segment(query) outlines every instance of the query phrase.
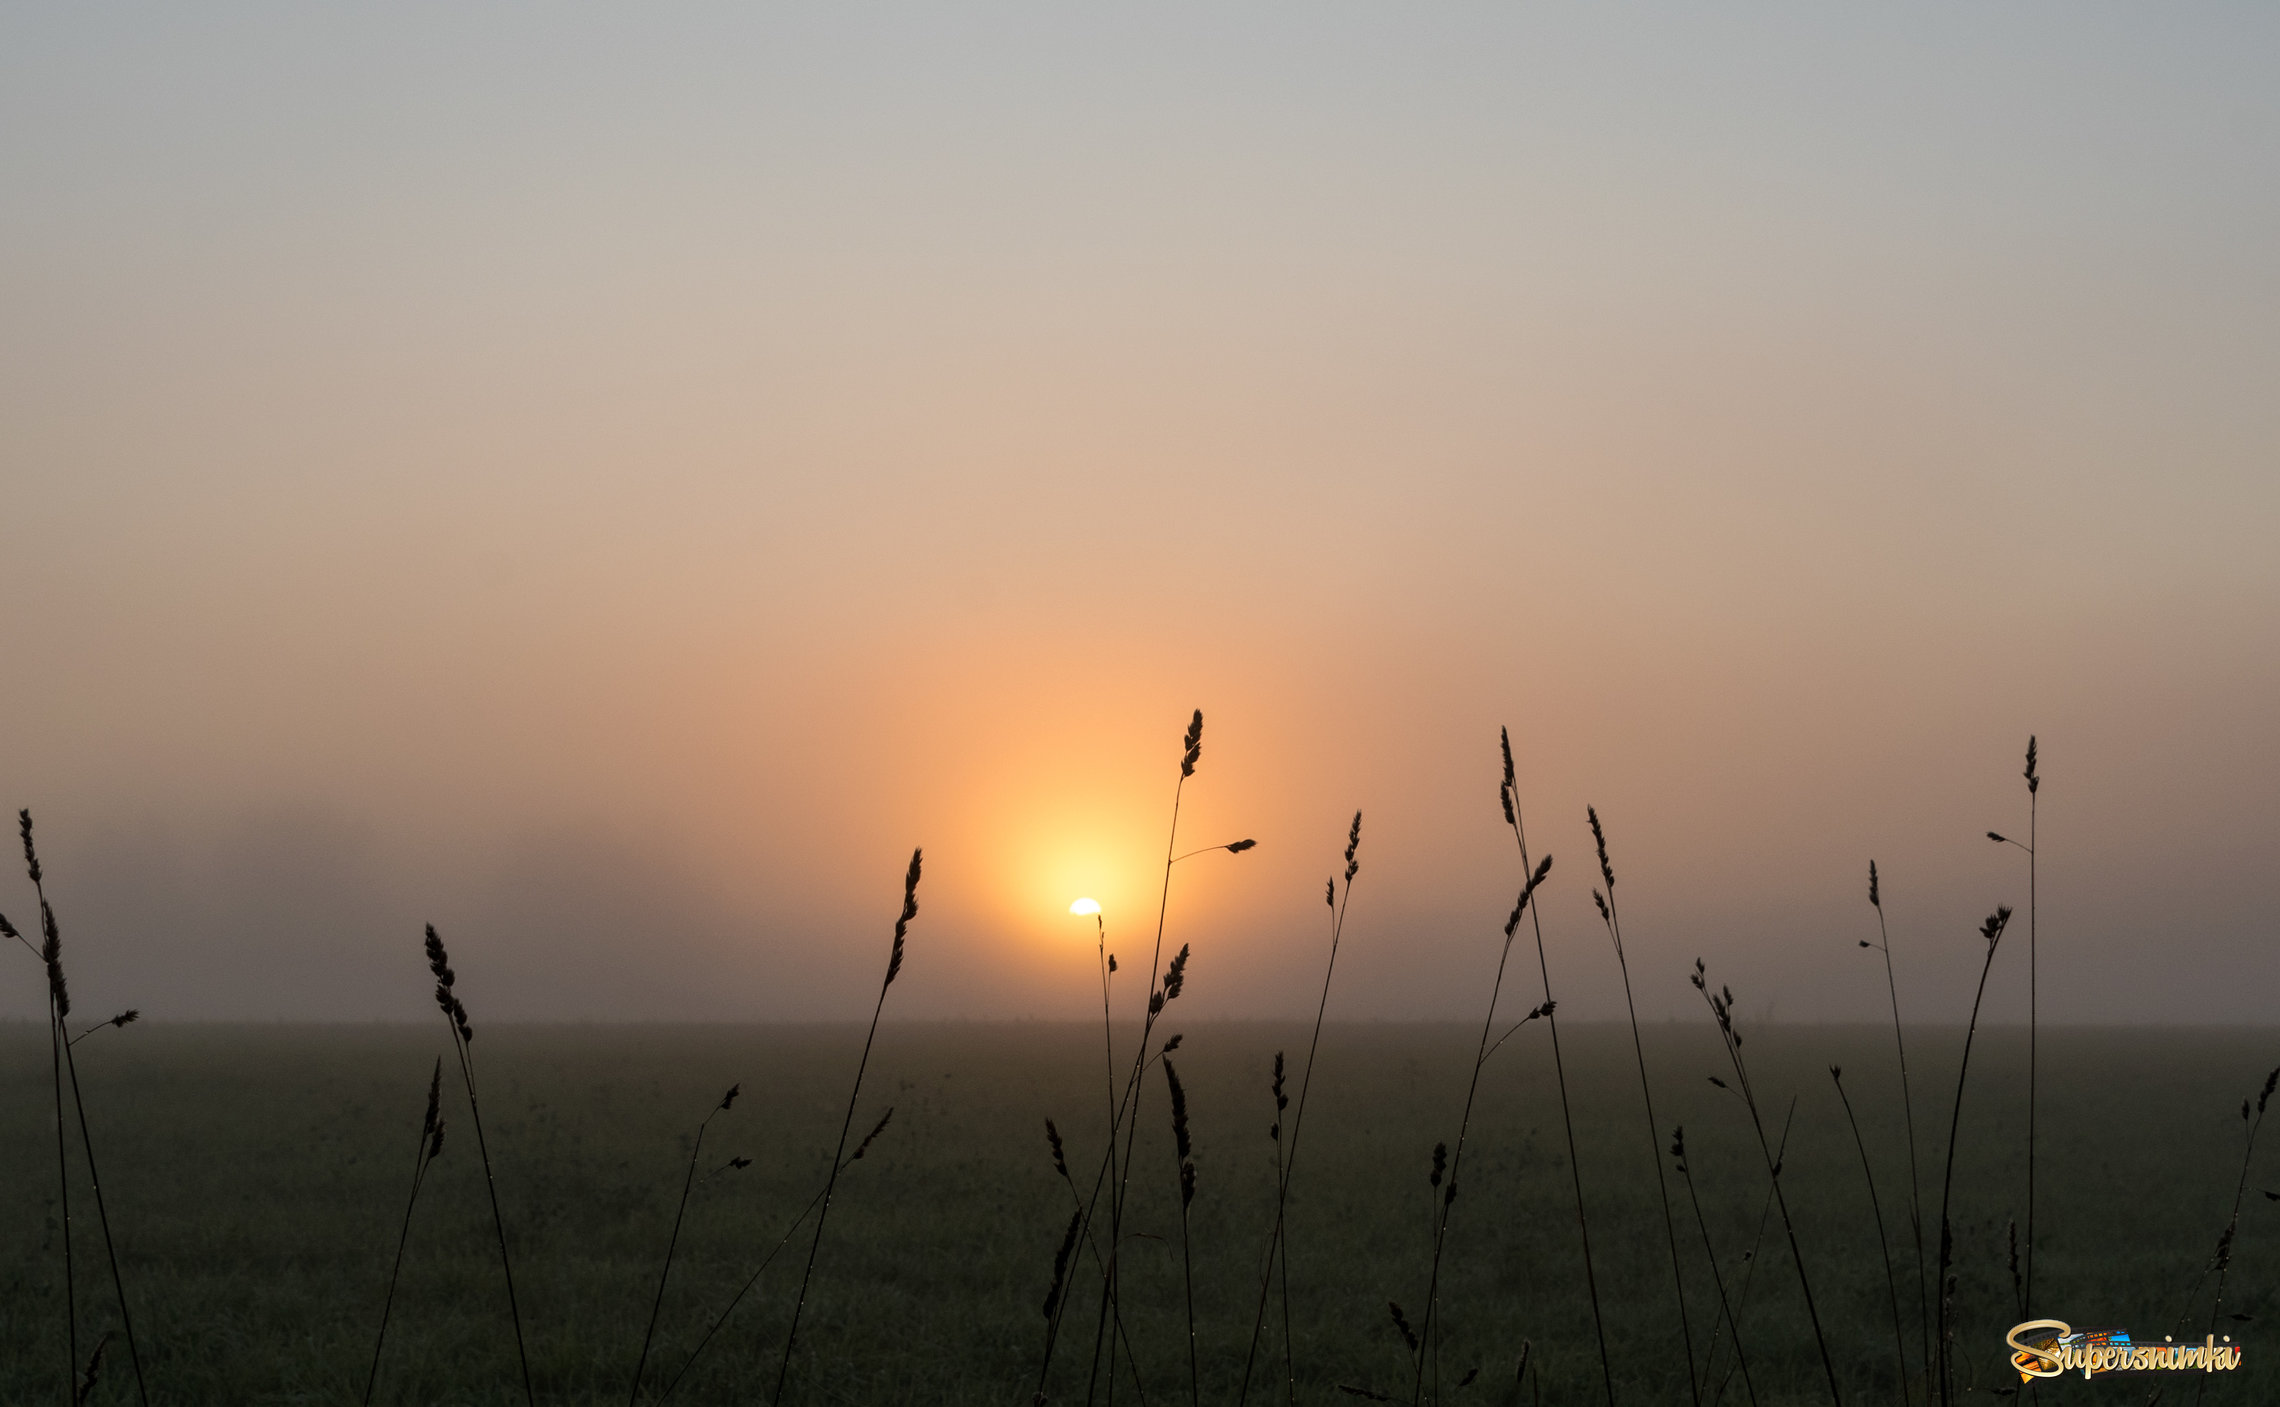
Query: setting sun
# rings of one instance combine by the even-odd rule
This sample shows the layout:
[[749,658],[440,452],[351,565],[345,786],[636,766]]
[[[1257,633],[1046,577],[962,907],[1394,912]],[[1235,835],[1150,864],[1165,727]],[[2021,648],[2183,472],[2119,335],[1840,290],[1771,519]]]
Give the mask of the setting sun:
[[1088,897],[1075,900],[1069,907],[1069,912],[1073,915],[1086,916],[1097,915],[1101,913],[1101,906],[1093,899]]

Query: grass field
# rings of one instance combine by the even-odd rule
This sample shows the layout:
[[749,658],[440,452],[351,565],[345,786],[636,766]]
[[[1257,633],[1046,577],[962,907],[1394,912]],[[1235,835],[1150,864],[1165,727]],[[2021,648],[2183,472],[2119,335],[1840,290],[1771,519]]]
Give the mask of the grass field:
[[[154,1402],[355,1403],[362,1392],[432,1061],[448,1047],[434,1027],[134,1026],[81,1044],[80,1069]],[[821,1183],[862,1033],[857,1027],[491,1027],[474,1044],[541,1402],[624,1401],[696,1122],[733,1082],[745,1093],[706,1137],[706,1164],[753,1159],[698,1186],[665,1306],[651,1392],[680,1368],[698,1334]],[[1099,1029],[1052,1023],[886,1027],[856,1124],[893,1104],[894,1122],[842,1182],[804,1323],[789,1401],[1021,1404],[1030,1400],[1044,1336],[1040,1306],[1071,1205],[1046,1153],[1043,1119],[1059,1121],[1081,1181],[1096,1166],[1105,1117]],[[2271,1032],[2045,1030],[2036,1316],[2199,1338],[2209,1298],[2184,1299],[2222,1231],[2241,1163],[2240,1103],[2280,1054]],[[1298,1399],[1349,1402],[1343,1384],[1409,1396],[1410,1366],[1386,1302],[1422,1310],[1430,1248],[1430,1149],[1453,1135],[1477,1027],[1335,1024],[1326,1033],[1289,1217]],[[1445,1401],[1533,1401],[1512,1380],[1527,1341],[1548,1402],[1592,1402],[1601,1394],[1549,1051],[1540,1022],[1520,1032],[1487,1067],[1443,1274]],[[1768,1027],[1748,1031],[1754,1078],[1774,1112],[1798,1097],[1783,1179],[1849,1401],[1898,1401],[1891,1316],[1861,1169],[1826,1070],[1841,1062],[1875,1160],[1911,1347],[1918,1351],[1905,1162],[1888,1029]],[[1304,1049],[1295,1026],[1189,1026],[1179,1062],[1192,1099],[1199,1178],[1193,1228],[1204,1400],[1233,1401],[1274,1197],[1268,1068],[1276,1048]],[[1617,1389],[1629,1403],[1687,1400],[1669,1266],[1625,1027],[1562,1026]],[[500,1404],[522,1400],[481,1177],[463,1106],[446,1097],[451,1137],[419,1204],[376,1401]],[[44,1031],[0,1027],[0,1401],[62,1401],[64,1358],[53,1132]],[[1957,1356],[1978,1393],[2004,1387],[2001,1336],[2015,1321],[2005,1227],[2023,1209],[2024,1032],[1981,1031],[1957,1172]],[[1767,1186],[1739,1104],[1707,1083],[1724,1060],[1708,1020],[1645,1030],[1663,1130],[1681,1122],[1730,1290],[1738,1287]],[[1147,1401],[1187,1398],[1175,1169],[1160,1071],[1143,1106],[1123,1309]],[[2211,1402],[2280,1398],[2280,1371],[2264,1339],[2280,1267],[2280,1217],[2253,1173],[2234,1255],[2224,1332],[2249,1346],[2243,1370],[2207,1382]],[[1827,1400],[1778,1220],[1761,1245],[1743,1323],[1759,1403]],[[804,1248],[802,1233],[673,1396],[694,1403],[766,1401]],[[1912,1039],[1927,1218],[1932,1218],[1960,1030],[1926,1029]],[[1099,1277],[1082,1263],[1052,1386],[1055,1400],[1084,1400]],[[83,1341],[114,1319],[89,1205],[74,1194]],[[1707,1347],[1716,1304],[1690,1215],[1680,1224],[1698,1355]],[[2044,1384],[2045,1401],[2142,1401],[2153,1379]],[[97,1402],[133,1401],[125,1356],[115,1343]]]

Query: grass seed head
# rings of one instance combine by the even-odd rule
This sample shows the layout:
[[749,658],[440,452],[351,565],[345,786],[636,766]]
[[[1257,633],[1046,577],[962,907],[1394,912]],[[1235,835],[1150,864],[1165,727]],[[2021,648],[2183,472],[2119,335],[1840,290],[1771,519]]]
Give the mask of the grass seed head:
[[916,892],[922,870],[922,850],[915,847],[906,872],[903,903],[895,928],[889,965],[882,987],[892,984],[899,972],[903,962],[906,935],[909,924],[918,911]]
[[1437,1142],[1433,1151],[1431,1169],[1429,1176],[1429,1186],[1440,1187],[1446,1169],[1447,1157],[1447,1146],[1445,1142]]
[[1163,1000],[1167,1002],[1177,998],[1184,988],[1184,974],[1190,955],[1190,945],[1184,944],[1168,966],[1164,979],[1162,991]]
[[1398,1303],[1389,1300],[1388,1306],[1392,1321],[1411,1354],[1417,1353],[1419,1349],[1418,1337]]
[[1873,858],[1869,863],[1869,901],[1873,907],[1881,909],[1878,869]]
[[1552,864],[1552,857],[1547,854],[1526,882],[1504,927],[1504,933],[1507,939],[1512,937],[1534,893],[1547,876]]
[[75,1407],[91,1401],[100,1377],[100,1373],[107,1345],[113,1335],[107,1331],[99,1340],[85,1367],[81,1380],[75,1387],[72,1400]]
[[717,1111],[727,1111],[741,1092],[741,1085],[739,1083],[731,1086],[717,1107]]
[[70,1011],[68,987],[60,960],[60,939],[48,907],[43,900],[42,905],[44,936],[41,953],[46,972],[52,1002],[56,1008],[58,1019],[68,1016]]
[[1247,838],[1229,844],[1224,847],[1230,854],[1240,854],[1255,847],[1257,843],[1255,839]]
[[2276,1067],[2267,1076],[2257,1100],[2257,1111],[2261,1116],[2274,1092],[2276,1085],[2280,1085],[2280,1067]]
[[1603,828],[1595,808],[1587,805],[1587,815],[1595,843],[1598,860],[1607,889],[1611,893],[1615,883],[1608,855]]
[[1167,1059],[1164,1064],[1170,1095],[1172,1124],[1178,1158],[1183,1162],[1191,1156],[1192,1148],[1188,1117],[1188,1107],[1186,1093],[1172,1063]]
[[1349,884],[1358,872],[1358,862],[1356,858],[1362,819],[1362,813],[1357,809],[1350,826],[1348,841],[1344,852],[1345,862],[1345,878]]
[[2039,777],[2037,773],[2037,744],[2035,736],[2031,735],[2026,750],[2023,774],[2031,796],[2039,790]]
[[864,1137],[849,1158],[850,1163],[861,1160],[874,1140],[884,1131],[892,1117],[893,1107],[889,1106],[877,1123]]
[[1065,1158],[1065,1145],[1054,1121],[1049,1118],[1044,1121],[1055,1172],[1066,1180],[1071,1176]]
[[1060,1303],[1065,1284],[1068,1265],[1076,1243],[1084,1210],[1080,1208],[1073,1212],[1055,1258],[1051,1284],[1042,1306],[1042,1316],[1050,1321]]
[[33,820],[27,807],[19,810],[19,824],[21,843],[30,880],[36,885],[41,883],[43,876],[33,839]]
[[1992,946],[1998,942],[2013,912],[2009,905],[2001,906],[1982,924],[1981,935]]
[[1184,752],[1181,768],[1182,780],[1192,776],[1200,756],[1200,742],[1203,724],[1203,716],[1200,709],[1196,709],[1183,740]]

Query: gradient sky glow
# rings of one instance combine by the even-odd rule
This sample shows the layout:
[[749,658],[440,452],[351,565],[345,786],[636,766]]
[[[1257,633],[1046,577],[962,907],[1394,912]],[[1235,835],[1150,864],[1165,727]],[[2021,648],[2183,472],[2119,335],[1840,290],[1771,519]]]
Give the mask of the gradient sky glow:
[[[583,7],[15,5],[0,13],[0,803],[35,809],[82,1006],[138,1005],[153,1017],[408,1017],[424,1010],[419,923],[443,928],[477,1012],[505,1017],[843,1017],[868,1004],[912,843],[929,854],[898,1016],[1082,1015],[1093,958],[1073,897],[1099,898],[1114,946],[1144,948],[1187,710],[1208,718],[1182,838],[1261,845],[1183,864],[1171,934],[1197,946],[1186,1000],[1198,1016],[1299,1011],[1321,956],[1320,890],[1355,806],[1367,813],[1344,1015],[1470,1013],[1519,875],[1495,805],[1497,726],[1514,729],[1564,1006],[1611,1015],[1615,972],[1590,908],[1587,801],[1608,819],[1643,1014],[1697,1014],[1683,972],[1706,955],[1757,1017],[1874,1017],[1865,863],[1881,862],[1905,995],[1930,1020],[1968,1000],[1980,917],[2026,885],[1984,830],[2024,828],[2023,742],[2043,738],[2043,1010],[2065,1020],[2267,1021],[2280,953],[2280,12],[2258,5],[1800,6]],[[0,881],[0,911],[34,909],[20,875]],[[28,962],[0,1012],[37,1009]]]

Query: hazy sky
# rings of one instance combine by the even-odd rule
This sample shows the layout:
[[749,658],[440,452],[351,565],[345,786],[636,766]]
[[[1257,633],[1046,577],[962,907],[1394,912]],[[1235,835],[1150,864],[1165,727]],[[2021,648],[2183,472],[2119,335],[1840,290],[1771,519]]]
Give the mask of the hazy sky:
[[[2022,745],[2043,740],[2040,991],[2061,1020],[2269,1020],[2280,963],[2280,13],[2267,5],[1942,6],[8,6],[0,16],[0,803],[35,808],[81,1007],[176,1017],[420,1017],[420,923],[443,928],[476,1017],[841,1017],[868,1008],[912,844],[929,860],[896,1015],[1080,1015],[1097,994],[1078,894],[1104,902],[1115,947],[1141,973],[1187,711],[1208,718],[1182,838],[1261,844],[1182,865],[1170,936],[1195,943],[1191,1013],[1286,1013],[1310,1005],[1324,938],[1320,892],[1356,806],[1368,817],[1336,1014],[1475,1013],[1520,868],[1495,805],[1497,726],[1513,727],[1532,840],[1557,857],[1543,905],[1556,982],[1578,1015],[1619,1011],[1614,964],[1591,909],[1587,802],[1607,818],[1642,1013],[1698,1015],[1683,973],[1699,952],[1756,1017],[1868,1019],[1884,1002],[1864,869],[1878,859],[1910,1011],[1960,1020],[1990,907],[2026,897],[2022,857],[1982,833],[2025,829]],[[1998,963],[1998,1013],[2023,1012],[2024,944]],[[0,1013],[38,1010],[37,967],[20,961]],[[0,911],[36,907],[11,870]]]

